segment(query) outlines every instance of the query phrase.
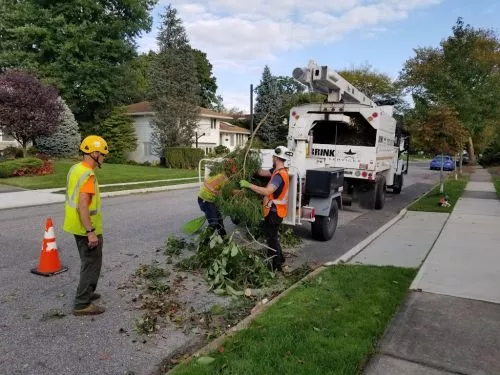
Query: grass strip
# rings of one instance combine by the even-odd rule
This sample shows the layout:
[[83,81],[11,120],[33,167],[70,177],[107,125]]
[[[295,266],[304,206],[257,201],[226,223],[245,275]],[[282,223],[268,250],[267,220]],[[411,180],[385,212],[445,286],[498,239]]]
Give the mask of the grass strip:
[[388,267],[340,265],[324,270],[313,279],[304,282],[261,314],[248,328],[238,332],[232,337],[226,340],[222,347],[205,358],[196,359],[178,366],[169,373],[177,375],[194,374],[198,375],[209,374],[295,374],[347,374],[351,375],[359,372],[375,349],[379,338],[383,335],[384,330],[408,292],[408,288],[416,273],[415,269]]
[[448,196],[450,207],[443,207],[439,206],[439,201],[441,197],[439,184],[428,193],[417,201],[408,207],[408,210],[413,211],[438,212],[439,213],[451,213],[456,203],[462,194],[469,179],[462,177],[456,180],[453,178],[446,179],[444,183],[444,195]]

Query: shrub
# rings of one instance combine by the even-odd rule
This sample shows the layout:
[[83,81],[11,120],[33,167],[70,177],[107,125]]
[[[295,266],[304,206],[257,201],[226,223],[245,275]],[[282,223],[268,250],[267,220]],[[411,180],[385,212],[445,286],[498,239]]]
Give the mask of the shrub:
[[81,141],[81,137],[78,124],[71,110],[64,101],[63,99],[59,98],[59,101],[63,109],[63,112],[61,116],[61,121],[57,128],[56,132],[50,136],[37,138],[36,141],[38,151],[44,154],[59,157],[70,157],[78,154],[79,146]]
[[169,147],[166,151],[165,155],[168,167],[172,168],[189,169],[195,169],[199,166],[199,162],[204,156],[204,151],[201,149],[186,147]]
[[105,139],[108,145],[110,151],[106,159],[107,164],[108,163],[122,164],[126,162],[126,153],[134,151],[137,147],[137,138],[134,126],[134,121],[127,113],[126,107],[117,107],[112,112],[110,116],[100,124],[98,129],[99,135]]
[[223,155],[228,154],[230,150],[225,146],[223,145],[219,145],[214,148],[215,155]]
[[13,146],[7,146],[3,151],[3,155],[5,159],[12,159],[19,158],[23,158],[23,152],[22,148],[17,147]]
[[[20,158],[22,159],[9,160],[0,162],[0,178],[5,178],[13,176],[20,176],[29,174],[35,171],[41,172],[39,168],[44,168],[44,161],[36,158]],[[49,164],[51,162],[45,161]]]

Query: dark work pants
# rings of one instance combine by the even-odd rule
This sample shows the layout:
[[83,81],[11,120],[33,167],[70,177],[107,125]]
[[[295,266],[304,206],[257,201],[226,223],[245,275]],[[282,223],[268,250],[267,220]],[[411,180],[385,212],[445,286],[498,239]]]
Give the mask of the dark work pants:
[[198,197],[198,203],[201,210],[205,215],[207,219],[209,227],[215,231],[216,229],[222,237],[226,236],[226,232],[224,227],[222,215],[215,204],[211,202],[206,201]]
[[77,290],[74,305],[75,309],[81,309],[87,307],[91,302],[91,298],[92,294],[96,289],[101,270],[102,262],[103,235],[98,235],[99,243],[96,248],[89,248],[88,243],[88,237],[75,235],[76,242],[81,261],[80,276],[79,284]]
[[265,217],[265,221],[264,225],[267,233],[267,245],[273,249],[277,251],[275,252],[268,249],[268,257],[273,256],[272,263],[273,269],[281,270],[281,267],[284,262],[284,255],[283,257],[281,246],[280,246],[278,233],[280,224],[281,224],[283,219],[279,217],[275,211],[270,211],[270,213]]

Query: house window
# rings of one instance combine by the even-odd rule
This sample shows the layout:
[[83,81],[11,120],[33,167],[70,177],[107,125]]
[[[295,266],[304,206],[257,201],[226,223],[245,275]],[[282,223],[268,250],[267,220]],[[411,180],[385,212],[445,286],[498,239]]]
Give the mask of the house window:
[[152,155],[151,142],[143,142],[144,152],[144,156],[146,156],[147,157]]
[[230,145],[233,146],[234,146],[234,134],[231,134],[230,137]]
[[211,118],[211,129],[216,129],[216,120],[215,118]]

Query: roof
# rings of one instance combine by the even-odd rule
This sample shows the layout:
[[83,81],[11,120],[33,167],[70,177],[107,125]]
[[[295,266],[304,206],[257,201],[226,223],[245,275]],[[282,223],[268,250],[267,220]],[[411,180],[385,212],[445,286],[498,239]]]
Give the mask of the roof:
[[224,122],[220,122],[220,130],[224,132],[234,133],[251,134],[250,130],[240,127]]
[[[154,112],[149,101],[142,101],[144,102],[135,103],[127,106],[127,113],[131,115],[149,114],[153,114]],[[200,116],[213,118],[224,119],[233,119],[233,116],[228,114],[218,112],[202,107],[198,107],[200,112]]]

